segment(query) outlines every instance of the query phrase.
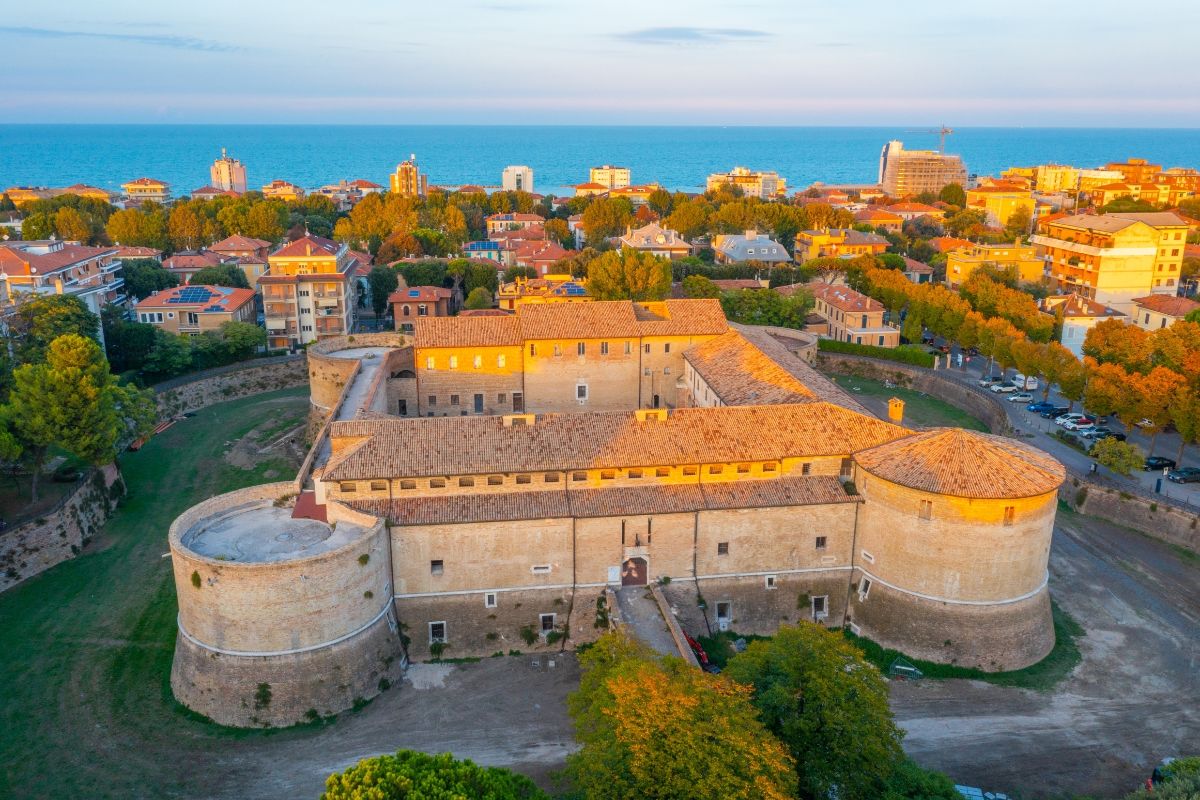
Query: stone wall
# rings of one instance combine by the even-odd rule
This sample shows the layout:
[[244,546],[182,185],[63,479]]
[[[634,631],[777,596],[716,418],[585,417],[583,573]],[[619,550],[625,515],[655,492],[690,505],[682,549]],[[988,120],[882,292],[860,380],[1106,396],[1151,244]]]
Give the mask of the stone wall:
[[1006,410],[1001,399],[991,393],[943,376],[938,371],[892,362],[845,354],[822,352],[817,355],[816,367],[823,372],[861,377],[881,381],[891,381],[898,385],[928,394],[943,400],[983,421],[992,433],[1006,435],[1010,429]]
[[115,465],[109,465],[103,469],[92,471],[58,507],[31,521],[0,532],[0,592],[55,565],[78,555],[82,548],[102,527],[125,491],[124,483]]
[[1200,554],[1200,511],[1191,511],[1141,494],[1133,494],[1088,480],[1082,476],[1072,475],[1059,489],[1059,498],[1076,511],[1103,519],[1137,531],[1156,539],[1181,547]]
[[168,419],[187,411],[193,411],[210,405],[256,394],[305,385],[308,379],[304,357],[299,354],[244,362],[193,374],[155,385],[156,399],[160,418]]

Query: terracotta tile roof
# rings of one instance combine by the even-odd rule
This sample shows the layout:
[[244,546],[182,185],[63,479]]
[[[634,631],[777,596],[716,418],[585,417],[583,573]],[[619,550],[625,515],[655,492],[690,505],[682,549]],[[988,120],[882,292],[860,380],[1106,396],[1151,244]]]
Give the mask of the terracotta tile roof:
[[905,266],[905,272],[910,272],[920,274],[933,274],[933,268],[922,262],[906,256],[902,256]]
[[794,353],[787,343],[791,332],[774,334],[771,328],[733,324],[733,328],[749,342],[800,382],[816,398],[871,417],[870,412],[854,398],[831,380],[816,370],[800,357]]
[[382,189],[383,187],[376,183],[363,179],[354,179],[349,182],[349,185],[361,189]]
[[586,182],[573,186],[577,190],[581,189],[586,190],[606,190],[610,187],[604,184],[593,182]]
[[539,215],[530,213],[509,212],[490,215],[485,219],[489,222],[509,222],[516,223],[521,222],[544,223],[545,219]]
[[1060,313],[1065,319],[1078,318],[1114,318],[1126,316],[1122,312],[1080,295],[1074,294],[1045,297],[1041,302],[1041,310],[1051,313]]
[[921,203],[911,202],[899,202],[886,207],[888,211],[895,213],[898,212],[906,212],[941,213],[942,210],[934,206]]
[[442,299],[450,299],[453,295],[452,290],[442,287],[416,286],[397,290],[388,296],[387,302],[391,304],[409,301],[436,301]]
[[856,453],[854,457],[859,466],[879,478],[920,491],[971,498],[1001,499],[1039,496],[1056,490],[1065,478],[1065,469],[1058,461],[1043,451],[1007,438],[961,429],[940,428],[931,430]]
[[20,274],[47,275],[99,257],[116,254],[115,247],[93,247],[75,244],[66,244],[57,249],[47,253],[32,253],[22,250],[21,246],[30,242],[15,241],[17,242],[0,242],[0,261],[6,264],[4,272],[16,271]]
[[1080,214],[1065,217],[1055,220],[1053,224],[1057,226],[1109,233],[1120,231],[1132,225],[1137,221],[1111,214],[1103,215]]
[[227,250],[231,251],[238,250],[254,250],[271,247],[271,243],[267,241],[238,234],[234,234],[210,246],[209,250],[220,251]]
[[546,240],[545,228],[541,225],[531,225],[526,227],[513,230],[502,230],[490,232],[488,237],[490,241],[501,241],[516,242],[538,240]]
[[884,307],[880,302],[847,287],[819,282],[808,284],[814,298],[822,300],[833,307],[846,312],[857,313],[870,313],[883,311]]
[[539,415],[533,425],[504,427],[504,418],[492,416],[336,421],[331,428],[331,439],[360,440],[329,462],[323,480],[354,480],[403,477],[471,475],[493,472],[529,472],[773,460],[791,456],[844,455],[907,435],[905,429],[823,401],[805,404],[682,409],[673,410],[665,420],[638,420],[633,412],[594,412]]
[[701,484],[706,508],[710,510],[762,507],[794,506],[861,502],[861,497],[848,495],[837,476],[806,476],[774,479],[761,479]]
[[[663,336],[718,335],[728,330],[728,324],[718,299],[670,299],[663,302],[666,314],[660,314],[642,305],[633,304],[633,311],[639,322],[639,331],[642,336]],[[584,305],[598,305],[598,303],[590,303]],[[576,303],[572,307],[579,307]]]
[[854,216],[855,220],[864,222],[875,221],[879,221],[896,222],[903,221],[903,217],[899,215],[884,209],[874,208],[870,208],[857,212]]
[[533,304],[520,306],[517,314],[522,338],[526,340],[538,340],[567,338],[586,339],[609,337],[635,338],[642,334],[632,304],[627,301],[610,301],[606,302]]
[[1135,298],[1131,301],[1139,306],[1158,313],[1174,317],[1184,317],[1192,311],[1200,307],[1200,302],[1187,298],[1162,294],[1157,294],[1139,298]]
[[146,177],[142,177],[128,182],[122,185],[123,187],[130,186],[149,186],[164,187],[168,185],[164,182]]
[[320,256],[329,256],[336,255],[341,246],[336,242],[332,240],[308,234],[308,235],[284,244],[269,255],[273,257],[299,257],[315,255]]
[[145,258],[160,258],[162,254],[161,250],[155,248],[138,246],[118,246],[115,248],[117,257],[130,259]]
[[705,508],[704,496],[698,484],[627,486],[591,489],[572,489],[566,492],[572,515],[578,517],[598,517],[647,514],[684,513]]
[[752,344],[738,331],[732,330],[722,335],[688,349],[684,354],[684,358],[724,404],[730,406],[812,402],[816,400],[815,395],[804,383],[757,347]]
[[1133,221],[1139,221],[1156,228],[1167,227],[1187,227],[1187,222],[1176,214],[1169,211],[1159,212],[1136,213],[1116,212],[1107,214],[1106,216]]
[[523,340],[519,322],[515,316],[497,317],[461,317],[427,317],[414,320],[414,344],[415,348],[448,347],[522,346]]
[[393,524],[402,525],[490,522],[548,518],[566,518],[571,516],[565,490],[550,491],[526,491],[433,496],[371,500],[354,500],[347,503],[356,509],[388,518]]
[[465,309],[459,312],[458,316],[463,317],[509,317],[510,313],[501,309],[495,308],[487,308],[485,309]]
[[210,266],[215,266],[222,263],[222,257],[214,252],[206,250],[197,252],[181,252],[169,257],[163,261],[163,267],[169,270],[198,270]]
[[975,244],[968,240],[956,237],[935,237],[929,240],[930,245],[940,252],[944,253],[962,247],[971,247]]
[[[253,301],[255,294],[254,290],[249,289],[214,286],[184,285],[162,290],[145,298],[137,303],[137,309],[165,308],[191,311],[195,313],[227,313],[237,310],[247,303]],[[195,302],[180,302],[185,292],[194,297],[200,297],[200,289],[207,290],[208,295]]]

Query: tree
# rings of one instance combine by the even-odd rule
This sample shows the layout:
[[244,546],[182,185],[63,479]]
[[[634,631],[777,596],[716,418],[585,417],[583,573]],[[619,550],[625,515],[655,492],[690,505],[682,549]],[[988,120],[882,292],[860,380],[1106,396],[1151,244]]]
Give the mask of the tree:
[[55,228],[59,239],[87,243],[91,237],[91,232],[87,223],[76,209],[65,205],[57,210],[54,221]]
[[756,716],[748,688],[692,668],[675,658],[657,659],[619,630],[601,637],[580,659],[583,670],[579,689],[568,697],[568,708],[574,721],[580,750],[568,757],[567,772],[582,800],[608,800],[612,798],[652,798],[663,800],[702,798],[753,798],[775,800],[794,797],[796,781],[786,749],[770,735]]
[[724,293],[721,298],[722,307],[728,319],[740,323],[750,325],[765,325],[797,329],[803,329],[807,314],[813,306],[813,296],[806,291],[798,291],[787,297],[772,289],[758,289],[756,290],[740,290]]
[[106,355],[114,372],[121,373],[130,370],[140,370],[155,344],[155,326],[147,323],[126,321],[122,308],[107,305],[102,312],[102,322],[104,333]]
[[1084,354],[1093,358],[1102,363],[1118,364],[1128,370],[1139,371],[1149,368],[1153,351],[1150,334],[1138,326],[1129,324],[1117,319],[1106,319],[1097,323],[1087,331],[1082,349]]
[[226,361],[231,362],[249,359],[267,343],[266,331],[261,327],[253,323],[230,320],[221,324],[218,329],[220,340]]
[[242,268],[236,264],[228,263],[223,263],[202,268],[195,273],[190,280],[190,285],[203,286],[220,286],[236,288],[250,288],[248,280]]
[[21,223],[21,235],[24,240],[44,240],[57,233],[54,217],[47,213],[34,212],[36,213],[28,213]]
[[1183,376],[1165,367],[1156,366],[1146,373],[1130,373],[1128,380],[1131,390],[1132,406],[1128,411],[1129,416],[1123,418],[1128,422],[1136,420],[1147,420],[1152,424],[1148,426],[1151,437],[1149,453],[1153,455],[1158,436],[1170,419],[1170,401],[1176,390],[1187,386],[1187,381]]
[[88,309],[81,300],[72,295],[36,295],[21,301],[10,321],[10,334],[15,340],[15,353],[17,360],[23,363],[39,362],[43,359],[47,348],[52,341],[62,335],[75,334],[94,339],[98,337],[100,319]]
[[1088,454],[1100,464],[1121,475],[1128,475],[1133,471],[1141,469],[1145,459],[1145,455],[1139,447],[1127,442],[1119,441],[1115,438],[1110,437],[1098,440]]
[[971,208],[957,212],[945,220],[943,226],[947,233],[953,236],[977,236],[987,229],[987,221],[986,212],[980,209]]
[[683,238],[689,241],[704,234],[708,228],[709,215],[711,211],[710,207],[702,198],[676,204],[673,211],[665,218],[663,223],[664,227],[676,231]]
[[906,758],[899,763],[888,780],[886,790],[881,800],[962,800],[963,795],[958,792],[953,781],[943,773],[924,769],[911,760]]
[[666,189],[658,188],[653,191],[647,199],[647,205],[660,217],[664,217],[670,214],[673,206],[673,199],[670,193]]
[[458,760],[448,753],[433,755],[400,749],[396,754],[365,759],[343,772],[332,774],[327,778],[321,800],[468,800],[548,800],[547,796],[528,778],[505,769],[479,766],[468,760]]
[[57,442],[59,416],[55,412],[59,390],[51,370],[45,363],[23,365],[13,372],[13,386],[4,416],[11,422],[11,430],[17,446],[29,466],[31,475],[31,502],[36,503],[39,498],[38,489],[39,481],[50,447]]
[[708,277],[701,275],[689,275],[682,280],[682,290],[685,297],[690,298],[720,298],[723,291]]
[[465,309],[488,309],[493,307],[493,299],[491,294],[485,287],[476,287],[469,292],[464,305]]
[[142,368],[148,375],[158,379],[166,378],[186,372],[192,365],[193,356],[189,341],[184,337],[169,333],[157,327],[154,330],[154,344],[143,361]]
[[670,261],[629,248],[624,248],[620,251],[609,251],[594,259],[588,266],[588,293],[599,300],[632,300],[639,301],[664,299],[670,292],[672,279]]
[[131,259],[122,261],[122,274],[124,278],[126,290],[139,300],[146,298],[155,292],[178,285],[178,277],[174,274],[162,267],[160,263],[151,259]]
[[948,204],[962,208],[966,207],[966,197],[965,192],[961,184],[954,182],[948,184],[941,189],[938,195],[938,199]]
[[582,214],[580,223],[586,235],[588,244],[594,246],[601,245],[606,239],[621,235],[633,219],[632,207],[628,200],[621,198],[601,198],[593,201]]
[[274,201],[260,201],[251,206],[246,216],[244,235],[276,243],[282,239],[285,231],[284,222],[286,211],[282,203],[278,203]]
[[389,266],[377,265],[372,268],[367,277],[372,309],[377,317],[382,316],[388,307],[388,297],[399,287],[399,279],[395,269]]
[[1028,207],[1019,207],[1009,217],[1005,224],[1005,233],[1014,240],[1018,240],[1028,235],[1032,224],[1032,216]]
[[566,221],[561,219],[550,219],[545,222],[544,228],[547,239],[556,242],[565,248],[570,249],[574,248],[575,244],[575,238]]
[[165,250],[169,247],[167,216],[161,208],[152,207],[148,209],[125,209],[117,211],[108,218],[105,229],[109,239],[116,243],[129,246],[142,246]]
[[396,268],[408,287],[421,286],[444,286],[447,279],[447,262],[436,260],[424,260],[396,265]]
[[894,723],[888,706],[888,685],[876,668],[864,660],[860,651],[838,633],[806,621],[796,626],[781,626],[773,640],[753,642],[730,661],[725,672],[732,680],[754,687],[753,702],[767,728],[785,744],[794,758],[803,796],[817,798],[837,796],[846,800],[867,800],[879,797],[903,754],[900,743],[903,734]]
[[171,245],[174,250],[195,250],[203,244],[203,229],[200,217],[189,204],[184,203],[174,206],[169,214],[168,229]]
[[1181,385],[1174,390],[1169,398],[1167,407],[1170,420],[1174,426],[1180,438],[1179,448],[1175,459],[1177,464],[1182,464],[1185,446],[1192,443],[1200,443],[1200,395],[1195,388],[1187,385]]

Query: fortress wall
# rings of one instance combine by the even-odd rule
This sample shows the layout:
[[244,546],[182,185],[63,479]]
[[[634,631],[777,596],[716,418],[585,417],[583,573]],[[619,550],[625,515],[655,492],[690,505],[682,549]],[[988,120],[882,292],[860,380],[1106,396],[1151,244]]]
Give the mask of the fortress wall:
[[283,356],[243,362],[176,378],[154,386],[159,417],[165,419],[215,404],[255,394],[304,385],[307,376],[304,359],[298,356]]
[[729,603],[731,614],[730,629],[742,634],[773,635],[781,624],[793,624],[801,620],[814,620],[812,601],[814,597],[826,597],[826,616],[816,620],[828,625],[841,625],[847,597],[849,570],[827,570],[807,573],[777,575],[773,588],[767,588],[764,576],[756,576],[703,579],[698,582],[687,580],[675,580],[661,588],[683,630],[694,637],[718,631],[717,603]]

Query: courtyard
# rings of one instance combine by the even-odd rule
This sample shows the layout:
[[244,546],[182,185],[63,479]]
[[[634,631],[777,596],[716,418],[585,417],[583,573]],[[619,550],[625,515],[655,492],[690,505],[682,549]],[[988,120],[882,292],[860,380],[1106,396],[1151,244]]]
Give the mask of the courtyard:
[[[0,595],[0,624],[7,635],[0,671],[3,686],[0,797],[229,798],[317,797],[325,775],[367,756],[402,748],[443,752],[521,771],[548,788],[573,743],[564,700],[579,678],[574,656],[503,656],[472,663],[415,665],[403,682],[361,709],[309,726],[278,731],[224,729],[185,711],[172,699],[167,680],[174,646],[176,605],[166,548],[166,529],[179,511],[212,494],[290,476],[300,455],[283,422],[302,424],[307,408],[306,389],[265,394],[204,409],[121,459],[131,495],[83,555]],[[1087,632],[1079,639],[1083,663],[1051,690],[1035,691],[961,680],[893,683],[893,708],[907,733],[906,748],[922,764],[947,771],[957,781],[1032,798],[1084,793],[1117,798],[1134,786],[1164,755],[1179,755],[1200,731],[1200,711],[1188,700],[1200,695],[1200,592],[1200,559],[1118,527],[1062,511],[1051,554],[1051,588],[1057,601]]]

